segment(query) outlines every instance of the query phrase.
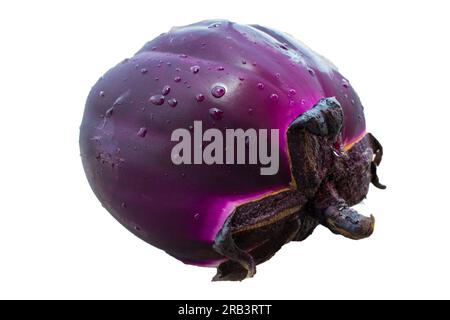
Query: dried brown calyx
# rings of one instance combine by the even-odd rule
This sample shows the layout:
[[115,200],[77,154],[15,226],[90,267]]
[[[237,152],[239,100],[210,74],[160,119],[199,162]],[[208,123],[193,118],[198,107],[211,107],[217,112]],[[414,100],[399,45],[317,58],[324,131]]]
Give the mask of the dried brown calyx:
[[368,133],[348,150],[344,150],[340,141],[343,118],[342,108],[334,98],[321,99],[314,107],[297,118],[291,123],[287,132],[289,156],[291,161],[292,187],[277,193],[270,194],[258,200],[249,202],[236,208],[226,221],[215,240],[214,249],[228,259],[219,266],[214,280],[241,280],[254,275],[256,271],[256,265],[269,259],[288,241],[303,241],[311,234],[317,225],[321,224],[335,233],[353,239],[364,239],[372,234],[375,221],[373,216],[368,217],[360,214],[351,207],[360,202],[367,194],[371,182],[378,188],[384,189],[377,176],[376,169],[382,159],[382,147],[372,134]]

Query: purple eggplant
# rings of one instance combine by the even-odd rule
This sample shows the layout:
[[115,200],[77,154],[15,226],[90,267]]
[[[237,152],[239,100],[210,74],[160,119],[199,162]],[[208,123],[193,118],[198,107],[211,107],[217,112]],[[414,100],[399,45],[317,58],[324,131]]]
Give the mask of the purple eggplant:
[[[371,182],[379,188],[385,188],[377,179],[376,170],[381,161],[382,147],[372,134],[366,133],[363,106],[348,80],[341,75],[333,64],[290,36],[258,25],[243,25],[221,20],[212,20],[174,28],[149,42],[130,59],[126,59],[107,72],[94,86],[88,96],[80,131],[80,144],[83,166],[92,189],[105,208],[124,226],[138,237],[186,263],[217,268],[216,280],[240,280],[254,275],[256,265],[270,259],[286,242],[305,240],[320,223],[334,232],[352,239],[366,238],[373,232],[374,218],[363,216],[351,208],[365,197]],[[177,144],[172,135],[179,128],[194,135],[192,146],[201,152],[208,143],[194,140],[200,126],[203,133],[212,128],[222,133],[231,128],[261,132],[277,129],[279,133],[275,150],[279,156],[277,171],[262,175],[261,165],[248,162],[237,164],[221,163],[185,162],[178,164],[172,153]]]

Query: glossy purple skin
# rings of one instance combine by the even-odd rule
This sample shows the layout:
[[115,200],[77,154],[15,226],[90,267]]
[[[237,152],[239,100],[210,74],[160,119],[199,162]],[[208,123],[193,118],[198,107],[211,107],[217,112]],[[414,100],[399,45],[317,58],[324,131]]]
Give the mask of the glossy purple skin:
[[[310,108],[321,98],[335,96],[342,105],[344,112],[343,142],[348,146],[365,133],[365,123],[361,103],[353,89],[332,64],[289,36],[263,27],[242,25],[226,21],[204,21],[187,26],[175,28],[147,43],[133,58],[125,60],[110,70],[95,84],[88,97],[81,127],[80,144],[83,163],[90,185],[106,209],[128,229],[142,239],[187,263],[202,265],[216,265],[221,258],[211,247],[217,232],[236,205],[271,192],[287,188],[290,182],[290,171],[284,133],[292,120]],[[261,176],[259,165],[174,165],[171,161],[171,149],[177,143],[169,141],[172,131],[178,128],[189,128],[195,120],[202,120],[204,130],[211,128],[253,128],[280,129],[280,171],[274,176]],[[220,118],[211,117],[210,108],[218,108],[223,112]],[[225,87],[225,94],[213,94],[216,86]],[[171,107],[170,99],[176,99],[176,105]],[[198,98],[200,94],[204,95],[204,100]]]

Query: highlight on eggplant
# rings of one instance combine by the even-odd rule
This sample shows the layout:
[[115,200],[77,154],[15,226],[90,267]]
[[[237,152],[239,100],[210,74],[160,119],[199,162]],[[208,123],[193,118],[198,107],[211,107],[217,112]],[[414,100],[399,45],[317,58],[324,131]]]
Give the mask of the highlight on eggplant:
[[[319,224],[350,239],[361,239],[372,235],[375,221],[351,208],[367,196],[370,183],[384,189],[376,174],[383,152],[381,145],[374,136],[366,131],[363,107],[358,96],[347,79],[330,62],[287,34],[257,25],[244,25],[222,20],[211,20],[174,28],[149,42],[131,58],[126,59],[108,71],[94,86],[88,96],[80,130],[80,146],[83,165],[89,184],[102,204],[122,225],[141,239],[186,263],[201,266],[217,267],[217,273],[213,280],[242,280],[255,274],[257,265],[269,259],[287,242],[305,240]],[[203,130],[225,135],[228,129],[240,129],[244,132],[279,132],[273,140],[268,141],[267,149],[276,146],[267,155],[278,154],[277,170],[271,174],[261,174],[261,163],[250,160],[251,148],[261,146],[251,138],[244,138],[245,148],[237,140],[231,149],[211,138],[195,138],[194,126],[200,122]],[[213,157],[224,148],[224,159],[197,163],[173,162],[173,150],[179,141],[170,138],[178,128],[192,133],[192,152],[208,150]],[[238,156],[232,151],[247,150],[244,160],[227,163],[226,157]]]

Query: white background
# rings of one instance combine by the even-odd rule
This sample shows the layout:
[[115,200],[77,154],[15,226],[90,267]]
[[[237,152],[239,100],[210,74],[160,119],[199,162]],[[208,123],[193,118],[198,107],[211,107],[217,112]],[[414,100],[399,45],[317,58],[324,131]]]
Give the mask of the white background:
[[[134,298],[187,299],[244,298],[248,299],[355,298],[450,298],[450,195],[448,182],[450,113],[450,25],[448,1],[231,1],[126,1],[2,1],[0,5],[0,189],[0,298]],[[259,267],[256,277],[240,283],[210,283],[216,270],[185,265],[132,236],[104,210],[88,186],[79,157],[78,132],[86,97],[91,87],[103,72],[141,48],[145,42],[176,25],[183,25],[209,18],[225,18],[242,23],[257,23],[288,32],[334,62],[351,81],[365,105],[368,127],[385,146],[385,157],[379,171],[381,181],[389,186],[385,191],[372,189],[360,210],[377,218],[376,230],[372,237],[363,241],[353,241],[334,235],[320,226],[306,242],[288,244],[273,258]]]

